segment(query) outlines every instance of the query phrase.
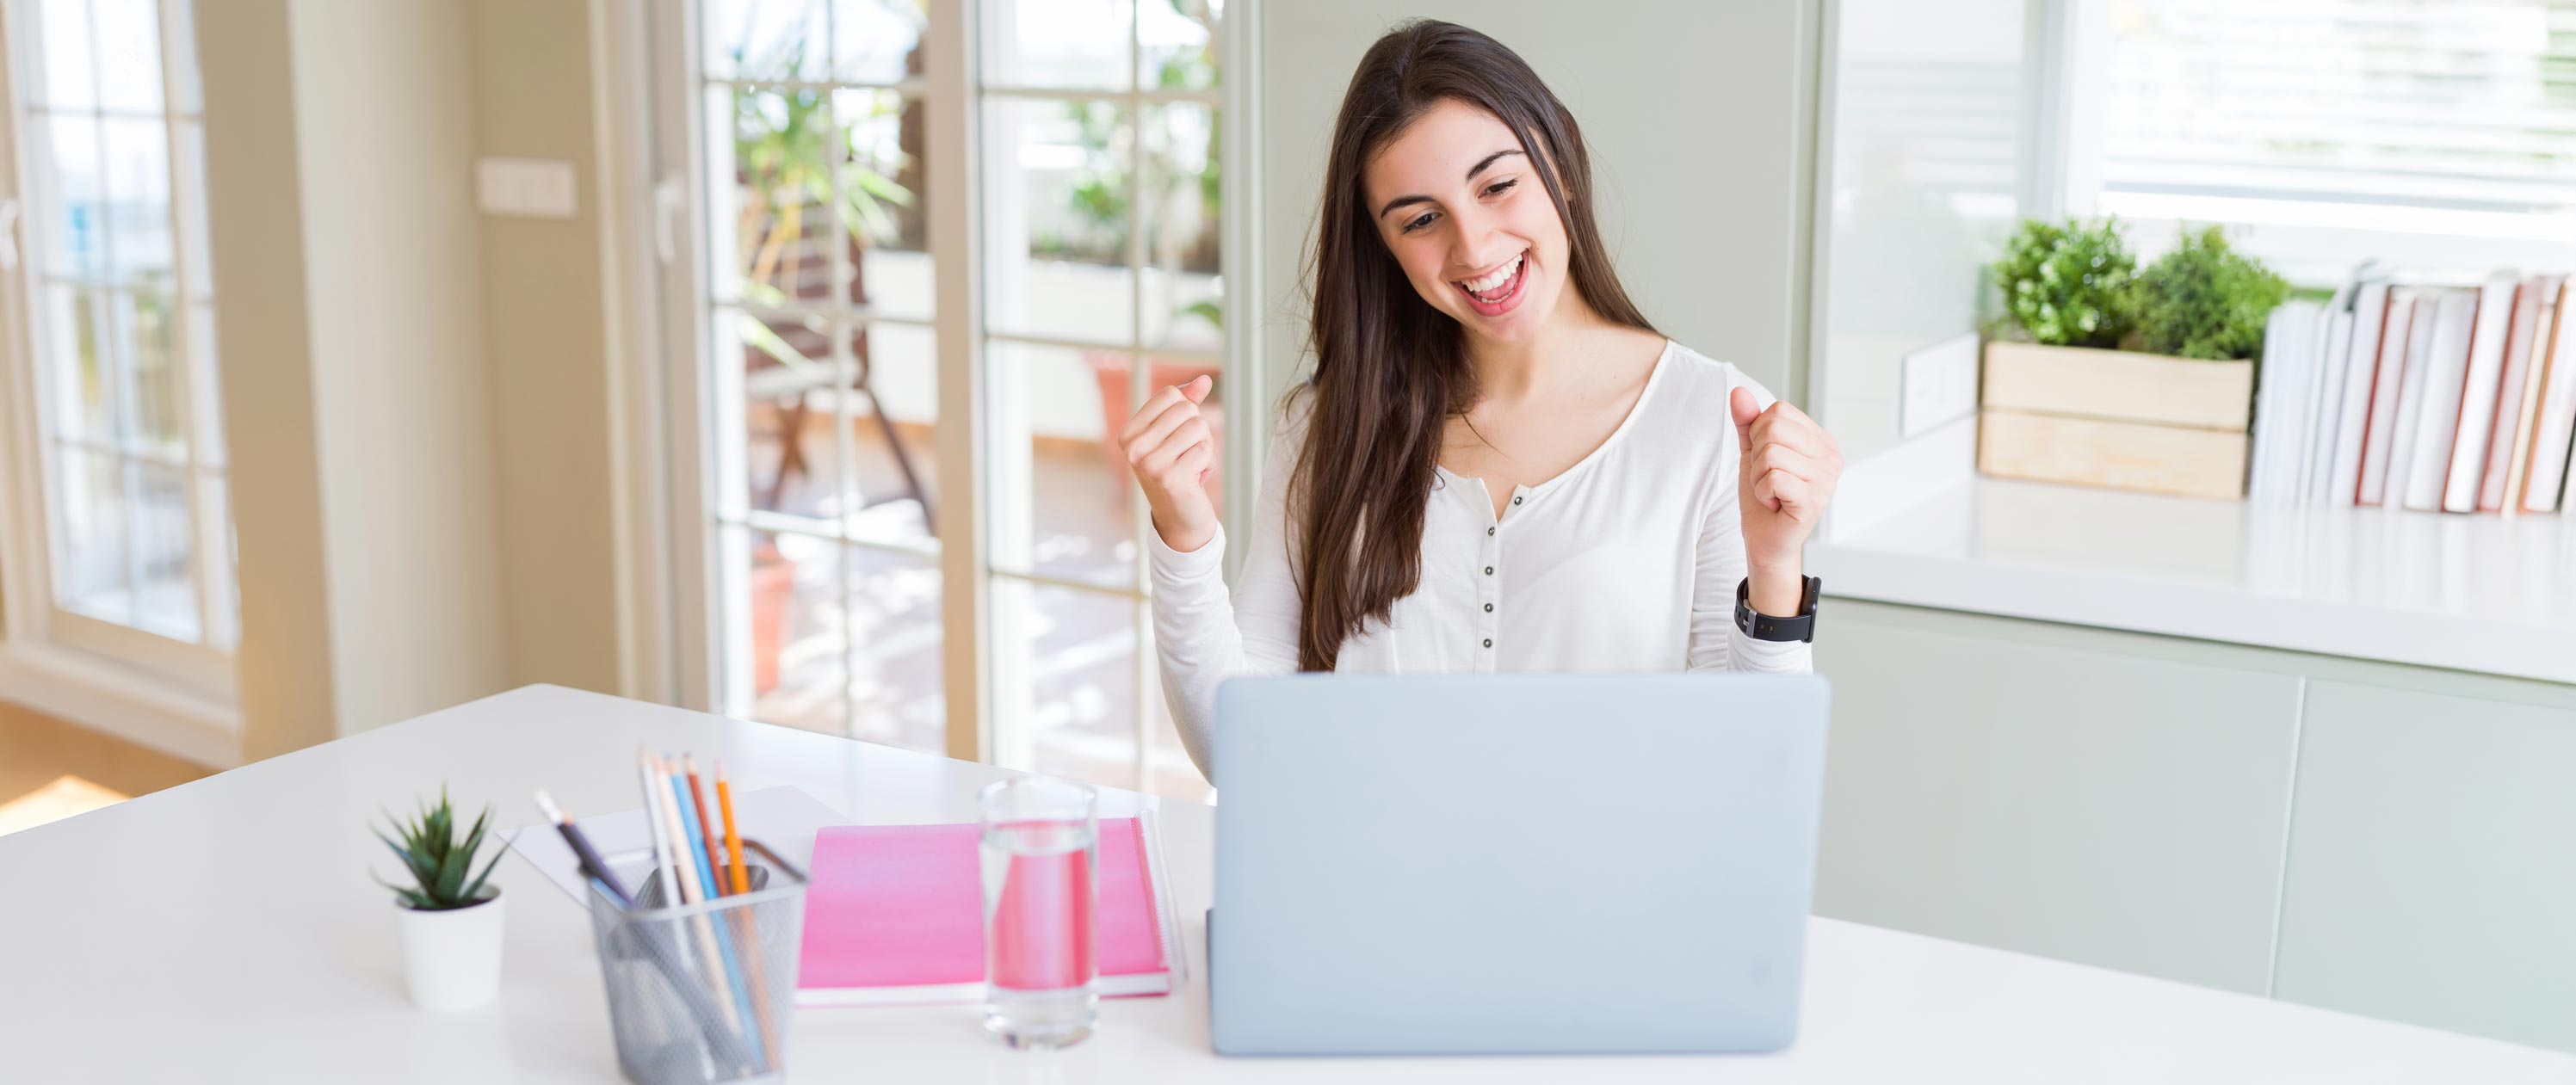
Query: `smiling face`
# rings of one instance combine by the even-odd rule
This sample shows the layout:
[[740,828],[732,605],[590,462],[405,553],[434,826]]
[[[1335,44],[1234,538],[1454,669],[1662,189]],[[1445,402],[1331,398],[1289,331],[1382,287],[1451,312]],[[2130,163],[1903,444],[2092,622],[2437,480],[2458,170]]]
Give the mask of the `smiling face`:
[[1381,238],[1420,296],[1478,338],[1499,343],[1528,341],[1554,316],[1561,300],[1579,302],[1565,293],[1568,245],[1565,227],[1536,171],[1539,167],[1500,119],[1474,106],[1444,98],[1394,138],[1366,164],[1362,189]]

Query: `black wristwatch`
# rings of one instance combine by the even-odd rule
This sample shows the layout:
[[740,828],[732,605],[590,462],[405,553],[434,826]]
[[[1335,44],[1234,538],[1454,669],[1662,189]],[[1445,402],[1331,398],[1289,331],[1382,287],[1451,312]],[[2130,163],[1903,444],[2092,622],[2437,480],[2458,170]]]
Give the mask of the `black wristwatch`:
[[1804,576],[1798,615],[1792,617],[1774,617],[1756,612],[1749,604],[1749,577],[1739,582],[1735,600],[1735,620],[1737,628],[1747,637],[1758,640],[1785,642],[1812,642],[1815,615],[1821,587],[1820,577]]

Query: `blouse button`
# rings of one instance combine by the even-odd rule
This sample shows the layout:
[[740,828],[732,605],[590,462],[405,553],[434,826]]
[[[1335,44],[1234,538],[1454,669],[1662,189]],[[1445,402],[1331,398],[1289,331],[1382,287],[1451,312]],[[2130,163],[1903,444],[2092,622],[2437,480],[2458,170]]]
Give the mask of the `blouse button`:
[[1489,638],[1482,640],[1483,647],[1490,649],[1493,645],[1493,641]]
[[1496,528],[1493,526],[1489,526],[1487,535],[1492,536],[1496,534]]
[[1483,607],[1484,611],[1490,613],[1494,611],[1494,605],[1490,603],[1486,603]]
[[1493,567],[1488,566],[1483,569],[1484,575],[1492,575],[1494,571]]
[[1516,495],[1513,499],[1513,504],[1517,506],[1523,503],[1524,497]]

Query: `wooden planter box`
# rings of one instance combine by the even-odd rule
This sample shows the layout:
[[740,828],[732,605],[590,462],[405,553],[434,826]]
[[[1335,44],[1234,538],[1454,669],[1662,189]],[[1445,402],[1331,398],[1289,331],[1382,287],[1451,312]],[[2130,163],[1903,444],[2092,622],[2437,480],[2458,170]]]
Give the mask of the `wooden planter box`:
[[1994,340],[1985,350],[1978,461],[1981,473],[1994,476],[2222,499],[2242,499],[2246,480],[2255,367],[2250,360],[2215,362],[2103,349],[2054,347]]

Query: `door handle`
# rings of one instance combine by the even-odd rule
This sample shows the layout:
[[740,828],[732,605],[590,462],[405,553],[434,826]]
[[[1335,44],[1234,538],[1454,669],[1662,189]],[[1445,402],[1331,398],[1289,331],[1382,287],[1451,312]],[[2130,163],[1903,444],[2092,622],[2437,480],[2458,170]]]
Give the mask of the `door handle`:
[[667,265],[677,261],[677,242],[678,220],[685,211],[681,183],[676,176],[667,176],[654,185],[654,230],[657,254],[661,263]]
[[0,199],[0,272],[13,272],[17,270],[20,260],[17,233],[21,205],[16,198]]

